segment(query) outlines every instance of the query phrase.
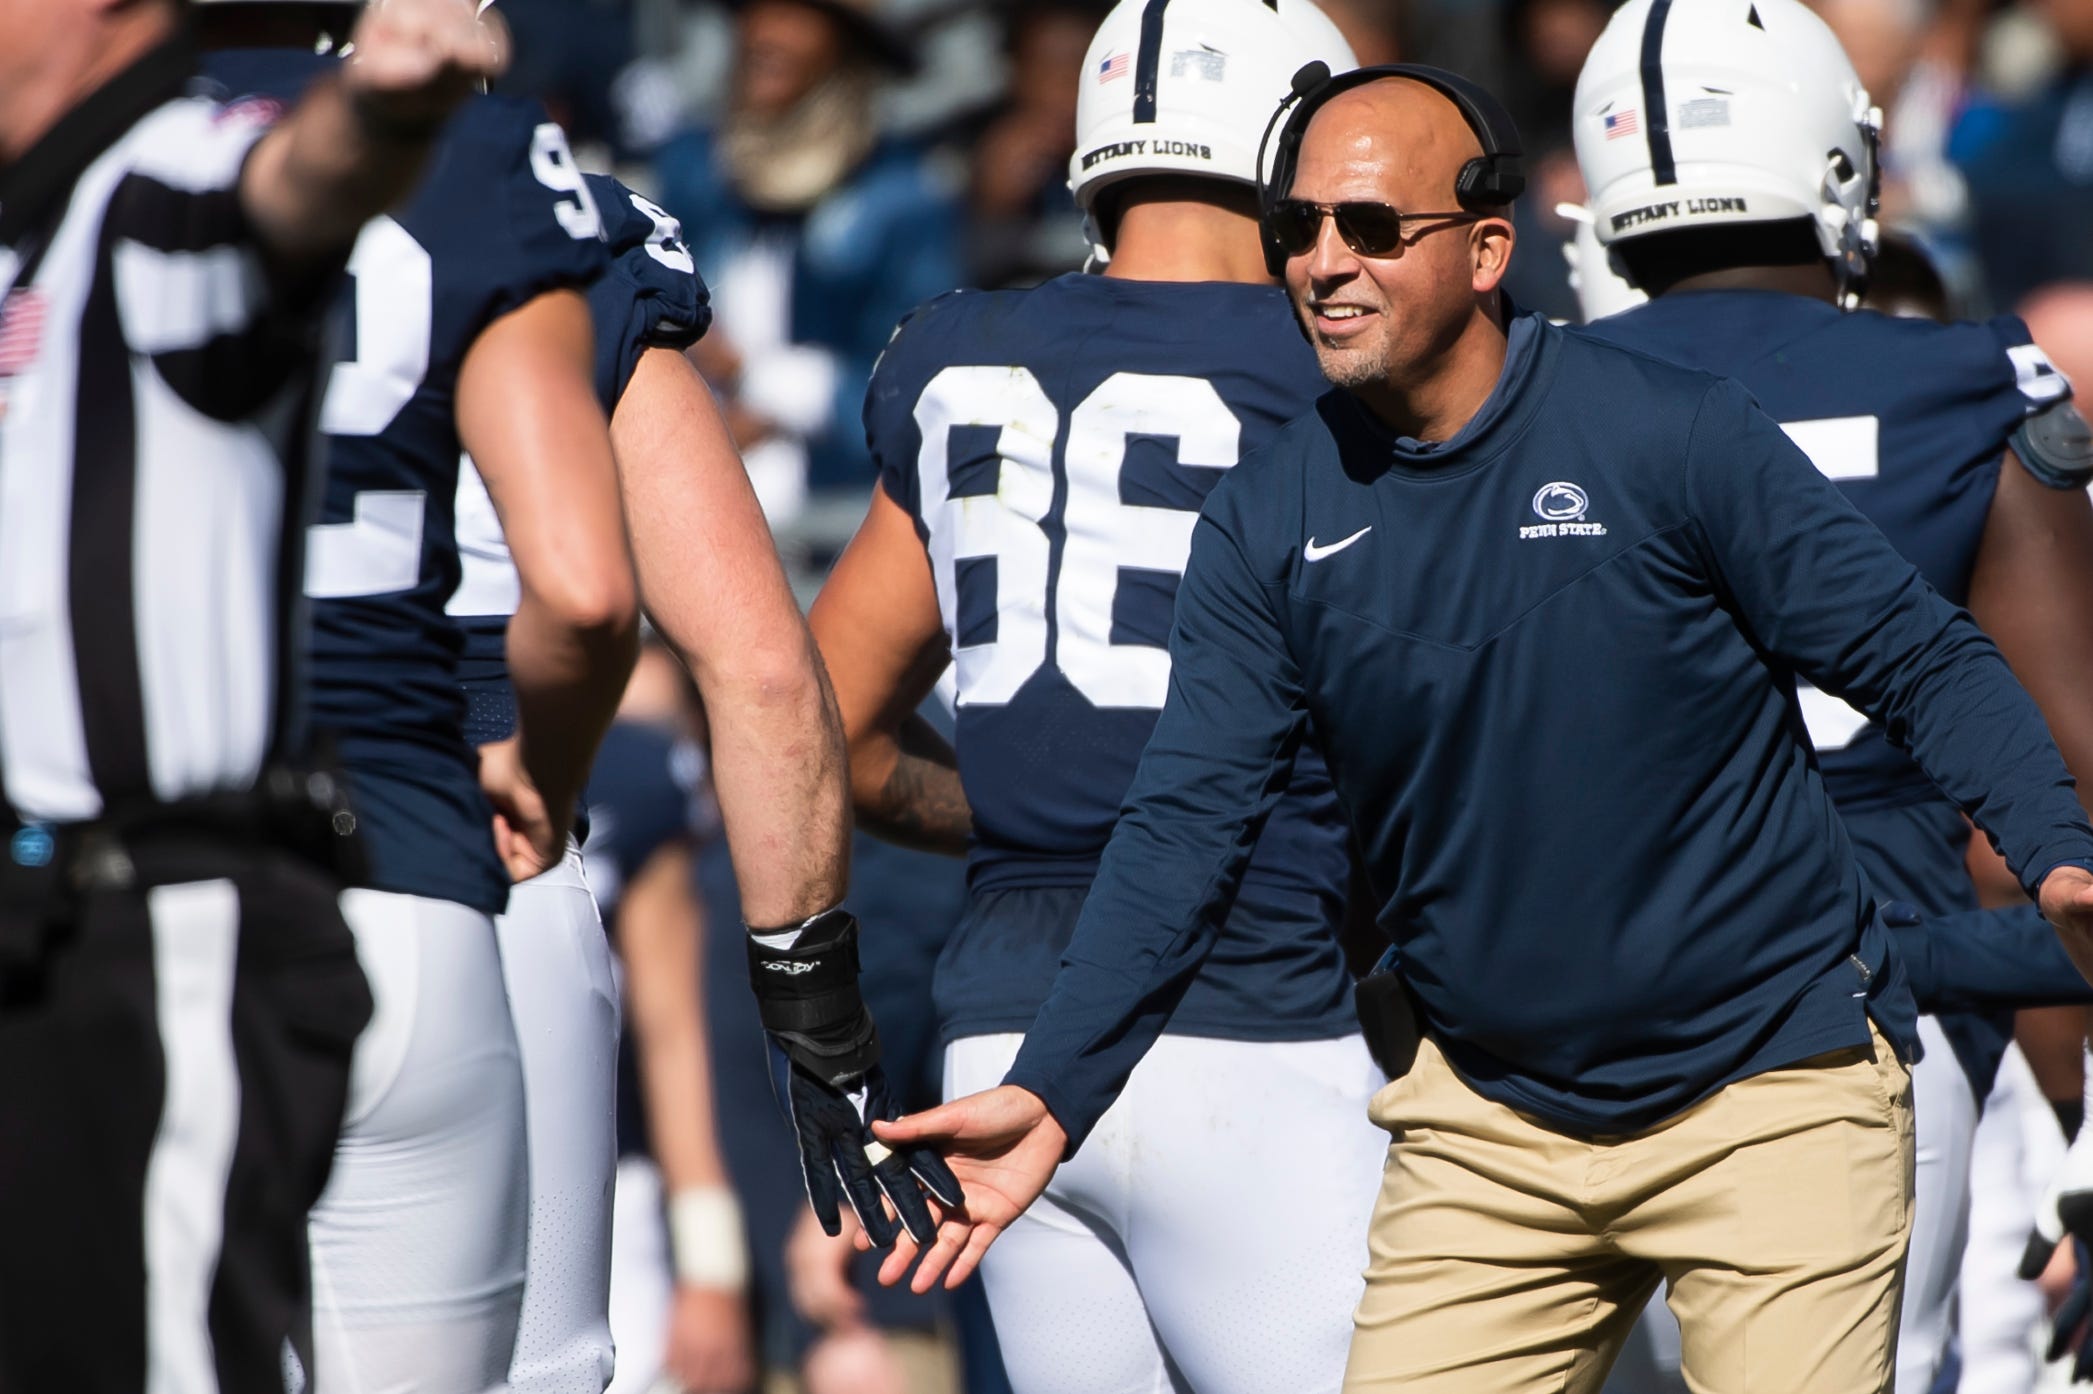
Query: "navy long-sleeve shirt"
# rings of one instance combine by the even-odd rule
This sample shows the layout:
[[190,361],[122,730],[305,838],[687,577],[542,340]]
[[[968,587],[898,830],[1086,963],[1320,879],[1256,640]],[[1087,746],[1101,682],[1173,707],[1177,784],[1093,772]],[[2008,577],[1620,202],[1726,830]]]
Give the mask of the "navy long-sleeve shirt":
[[1392,437],[1349,394],[1334,392],[1216,486],[1198,523],[1176,608],[1170,692],[1055,984],[1007,1080],[1035,1091],[1080,1142],[1154,1036],[1205,948],[1311,719],[1383,900],[1378,910],[1428,1028],[1477,1091],[1575,1134],[1642,1130],[1742,1077],[1866,1040],[1869,1014],[1902,1054],[1915,1049],[1912,1001],[1811,754],[1793,690],[1797,675],[1867,711],[1998,843],[2023,884],[2093,853],[2093,837],[2037,711],[1984,634],[1930,588],[1734,383],[1558,331],[1532,316],[1514,320],[1505,370],[1492,397],[1453,441],[1430,447]]

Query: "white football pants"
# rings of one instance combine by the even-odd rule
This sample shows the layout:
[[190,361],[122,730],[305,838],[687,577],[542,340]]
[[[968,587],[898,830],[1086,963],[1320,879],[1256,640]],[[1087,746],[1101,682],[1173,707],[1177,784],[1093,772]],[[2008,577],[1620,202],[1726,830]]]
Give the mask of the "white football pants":
[[503,979],[521,1053],[529,1159],[528,1263],[521,1318],[509,1378],[515,1394],[602,1394],[613,1373],[613,1346],[608,1322],[610,1238],[616,1153],[615,1118],[617,1047],[620,1013],[608,943],[576,849],[571,847],[561,865],[512,889],[507,912],[495,920]]
[[[1367,1225],[1380,1184],[1388,1138],[1367,1120],[1366,1102],[1385,1081],[1358,1035],[1318,1041],[1262,1043],[1164,1035],[1134,1071],[1123,1094],[1041,1197],[990,1249],[980,1273],[1015,1394],[1335,1394],[1342,1379],[1366,1256]],[[1000,1084],[1023,1038],[1015,1033],[962,1038],[947,1047],[944,1087],[948,1100]]]
[[616,1176],[609,1309],[610,1326],[617,1348],[617,1370],[606,1394],[652,1394],[663,1381],[671,1309],[675,1296],[675,1276],[664,1215],[664,1198],[660,1171],[649,1157],[633,1155],[619,1159]]
[[341,897],[376,1009],[356,1047],[347,1112],[330,1179],[309,1224],[314,1305],[314,1388],[332,1394],[469,1394],[503,1389],[517,1330],[524,1278],[526,1188],[523,1085],[492,923],[487,915],[447,901],[355,889]]
[[1896,1394],[1928,1394],[1944,1357],[1953,1323],[1954,1303],[1969,1231],[1971,1155],[1978,1123],[1978,1108],[1970,1081],[1934,1016],[1920,1015],[1918,1023],[1924,1054],[1912,1071],[1916,1134],[1916,1186],[1911,1237],[1905,1280],[1895,1383]]
[[2008,1049],[1978,1129],[1972,1164],[1972,1203],[1969,1239],[1958,1292],[1959,1333],[1963,1364],[1959,1394],[2023,1394],[2052,1387],[2052,1379],[2039,1359],[2050,1325],[2040,1289],[2017,1277],[2017,1267],[2033,1228],[2036,1208],[2066,1151],[2062,1131],[2017,1045]]

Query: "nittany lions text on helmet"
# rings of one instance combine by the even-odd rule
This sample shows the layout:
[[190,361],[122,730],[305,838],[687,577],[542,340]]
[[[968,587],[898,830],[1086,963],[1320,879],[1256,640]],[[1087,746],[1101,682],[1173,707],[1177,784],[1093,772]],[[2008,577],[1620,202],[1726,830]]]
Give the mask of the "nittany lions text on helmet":
[[1099,260],[1109,257],[1095,209],[1100,192],[1138,175],[1183,174],[1214,177],[1256,186],[1258,146],[1266,124],[1300,66],[1318,60],[1340,73],[1357,65],[1352,52],[1336,26],[1309,0],[1209,0],[1201,5],[1117,6],[1099,27],[1088,49],[1079,86],[1076,149],[1070,161],[1070,190],[1086,217]]
[[1848,298],[1856,298],[1875,246],[1876,144],[1881,118],[1831,30],[1800,0],[1632,0],[1616,12],[1582,68],[1574,100],[1574,138],[1599,241],[1608,246],[1640,236],[1696,227],[1809,218]]

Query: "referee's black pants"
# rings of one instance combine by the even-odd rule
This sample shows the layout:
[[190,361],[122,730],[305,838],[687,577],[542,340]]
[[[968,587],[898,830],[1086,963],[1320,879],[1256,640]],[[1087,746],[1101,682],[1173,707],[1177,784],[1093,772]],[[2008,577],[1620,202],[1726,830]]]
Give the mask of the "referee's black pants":
[[0,989],[0,1394],[283,1394],[288,1345],[309,1369],[309,1278],[304,1221],[325,1183],[344,1108],[354,1042],[372,1005],[337,899],[338,884],[311,863],[279,849],[165,833],[127,850],[131,872],[47,910],[3,909],[18,952]]

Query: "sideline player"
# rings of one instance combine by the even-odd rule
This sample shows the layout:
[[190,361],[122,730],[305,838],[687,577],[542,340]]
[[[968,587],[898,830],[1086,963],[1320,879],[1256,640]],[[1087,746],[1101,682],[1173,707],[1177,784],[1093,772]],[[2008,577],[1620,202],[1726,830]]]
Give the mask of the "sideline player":
[[[847,877],[849,820],[841,733],[815,651],[738,455],[704,384],[682,352],[709,324],[706,292],[674,218],[614,181],[590,175],[616,262],[588,296],[597,327],[596,392],[611,412],[611,433],[644,609],[697,683],[711,731],[714,782],[748,923],[796,936],[816,920],[837,925]],[[559,1236],[557,1244],[533,1244],[512,1384],[519,1394],[595,1394],[612,1374],[607,1289],[616,1149],[612,1115],[618,1015],[608,945],[582,875],[579,851],[571,849],[561,865],[516,887],[497,925],[508,991],[522,1049],[529,1124],[533,1233]],[[462,475],[459,514],[467,578],[450,608],[467,634],[468,736],[499,743],[514,719],[500,641],[515,594],[501,522]],[[801,1135],[832,1143],[823,1120],[801,1120]],[[869,1136],[854,1113],[847,1124],[859,1153]],[[812,1087],[849,1109],[826,1081]],[[831,999],[856,1008],[855,989]]]
[[[1576,138],[1599,241],[1652,302],[1593,323],[1595,337],[1738,380],[1941,594],[1972,612],[2040,705],[2069,765],[2093,775],[2093,509],[2085,492],[2093,464],[2070,389],[2015,317],[1957,325],[1853,311],[1875,250],[1876,113],[1831,30],[1799,0],[1680,5],[1634,0],[1618,12],[1586,61],[1576,96]],[[1925,1055],[1914,1071],[1919,1176],[1896,1378],[1901,1394],[1925,1394],[1943,1355],[1967,1222],[1969,1159],[1977,1117],[2013,1028],[2010,1012],[1922,1015]],[[1802,703],[1828,789],[1875,893],[1934,917],[1977,908],[1964,860],[1969,825],[1886,731],[1844,703],[1803,686]],[[1608,113],[1670,102],[1678,115],[1667,124],[1647,119],[1634,139],[1611,139]]]
[[[1254,193],[1258,142],[1267,116],[1304,62],[1352,66],[1343,38],[1307,0],[1225,0],[1167,8],[1125,0],[1101,24],[1084,63],[1071,183],[1108,268],[1023,291],[952,294],[929,303],[899,330],[873,377],[865,419],[882,486],[811,616],[844,711],[859,818],[870,831],[969,858],[970,908],[938,965],[935,990],[950,1098],[999,1082],[1051,983],[1169,680],[1172,600],[1199,504],[1224,471],[1310,405],[1326,386],[1261,258]],[[1006,1366],[1019,1394],[1195,1388],[1209,1393],[1336,1390],[1343,1367],[1383,1140],[1361,1117],[1379,1077],[1356,1031],[1336,936],[1347,872],[1346,833],[1321,761],[1305,755],[1266,830],[1216,951],[1186,989],[1181,1010],[1094,1135],[986,1261],[984,1279]],[[957,664],[957,755],[911,715],[949,660]]]
[[[335,1172],[312,1221],[317,1386],[450,1394],[502,1388],[515,1342],[525,1273],[524,1094],[491,917],[506,904],[513,866],[532,866],[566,840],[566,820],[632,660],[636,605],[606,424],[592,389],[590,319],[579,290],[608,267],[599,218],[559,131],[534,104],[478,96],[448,126],[414,199],[367,226],[352,259],[351,335],[321,407],[331,455],[322,520],[310,533],[306,591],[314,599],[313,721],[337,743],[372,858],[368,887],[344,897],[377,1008],[361,1043]],[[509,759],[480,766],[464,737],[456,679],[457,637],[442,608],[460,575],[451,515],[461,448],[474,450],[514,539],[524,598],[509,640],[526,729]],[[273,98],[297,90],[336,60],[313,56],[315,41],[339,32],[358,7],[215,3],[204,13],[214,75],[235,91]],[[498,850],[485,782],[495,792],[507,846]]]

